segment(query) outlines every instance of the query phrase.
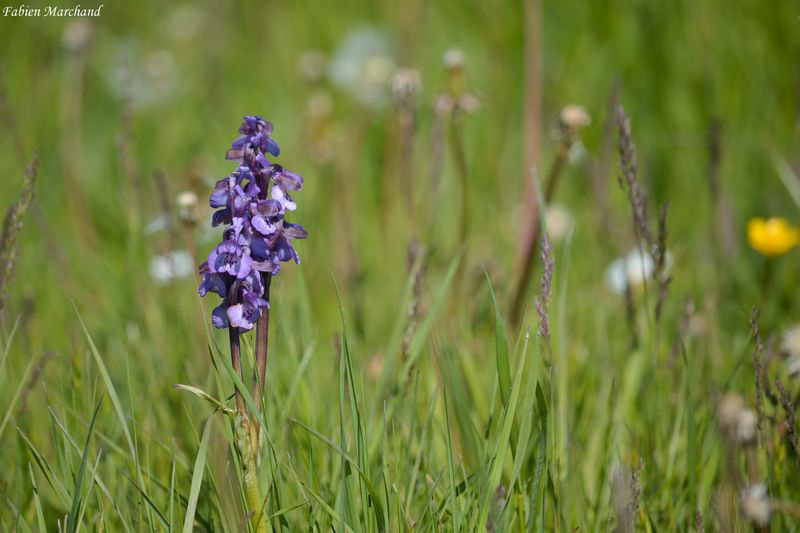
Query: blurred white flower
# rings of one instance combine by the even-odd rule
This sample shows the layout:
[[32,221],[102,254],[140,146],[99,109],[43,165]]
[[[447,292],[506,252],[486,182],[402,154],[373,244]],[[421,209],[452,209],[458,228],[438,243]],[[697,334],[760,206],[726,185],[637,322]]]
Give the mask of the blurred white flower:
[[738,441],[743,444],[755,444],[757,423],[757,415],[752,409],[744,409],[740,411],[737,422],[736,431],[736,436]]
[[[651,279],[654,275],[656,266],[651,255],[642,251],[644,250],[637,247],[633,249],[624,256],[613,261],[607,269],[605,275],[608,286],[617,294],[624,294],[629,285],[632,289],[642,287],[645,282]],[[671,261],[671,255],[667,250],[666,261],[666,268],[669,268]]]
[[733,433],[737,427],[740,414],[745,408],[744,400],[740,395],[733,393],[726,393],[722,397],[717,405],[717,419],[720,426],[728,433]]
[[561,109],[560,120],[563,125],[572,130],[578,130],[590,124],[591,119],[587,111],[582,106],[576,105],[568,105]]
[[746,518],[757,525],[764,527],[769,523],[771,511],[770,507],[770,503],[767,497],[767,491],[765,483],[757,483],[747,487],[742,491],[741,500],[742,511]]
[[193,266],[193,260],[190,254],[185,250],[176,250],[164,255],[157,255],[151,259],[149,269],[151,277],[157,283],[164,284],[176,279],[182,278],[187,276],[192,272]]
[[782,336],[781,349],[787,354],[792,357],[800,357],[800,324],[796,324],[784,332]]
[[754,411],[746,407],[745,401],[740,395],[733,393],[726,393],[721,399],[717,405],[717,420],[725,436],[743,445],[752,445],[756,442],[757,415]]
[[412,68],[398,68],[395,72],[392,78],[391,85],[392,93],[397,101],[405,101],[414,98],[419,92],[421,88],[421,80],[419,71]]
[[800,357],[791,357],[787,363],[787,371],[791,378],[796,378],[800,373]]
[[175,202],[179,219],[186,224],[193,225],[199,220],[198,206],[199,200],[197,194],[190,190],[185,190],[177,194]]
[[566,207],[558,204],[554,204],[547,207],[545,218],[548,235],[552,241],[557,242],[563,240],[570,232],[574,226],[574,219]]
[[465,56],[464,52],[460,49],[456,48],[450,48],[445,51],[443,58],[443,63],[445,68],[453,70],[458,69],[463,69],[465,62]]
[[391,48],[388,37],[377,28],[365,27],[350,32],[338,48],[328,67],[328,73],[332,83],[353,95],[360,103],[373,107],[381,106],[387,100],[389,81],[396,65],[390,53]]

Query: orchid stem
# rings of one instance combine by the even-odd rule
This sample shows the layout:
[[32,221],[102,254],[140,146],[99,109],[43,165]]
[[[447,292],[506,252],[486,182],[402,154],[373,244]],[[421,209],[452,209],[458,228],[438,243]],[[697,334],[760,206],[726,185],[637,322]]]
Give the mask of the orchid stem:
[[[256,407],[260,410],[262,403],[262,396],[265,392],[266,374],[266,369],[268,354],[269,324],[269,308],[264,308],[256,324],[256,366],[257,374],[256,383],[253,390],[253,397]],[[272,274],[266,273],[263,278],[264,290],[264,298],[269,302],[269,293]]]
[[[234,421],[234,429],[236,437],[236,446],[241,459],[242,469],[242,475],[245,491],[245,498],[248,512],[251,516],[253,530],[259,533],[266,532],[266,523],[261,508],[261,499],[257,471],[257,456],[258,430],[256,425],[247,414],[244,398],[240,391],[236,389],[235,394],[237,409],[237,414]],[[242,367],[239,329],[235,327],[229,327],[230,342],[232,366],[237,374],[242,378]],[[254,440],[254,430],[256,436]]]
[[[242,374],[240,339],[239,331],[237,327],[229,327],[230,349],[232,366],[237,375],[241,378]],[[243,396],[239,390],[235,388],[235,396],[238,413],[246,414],[246,408]]]

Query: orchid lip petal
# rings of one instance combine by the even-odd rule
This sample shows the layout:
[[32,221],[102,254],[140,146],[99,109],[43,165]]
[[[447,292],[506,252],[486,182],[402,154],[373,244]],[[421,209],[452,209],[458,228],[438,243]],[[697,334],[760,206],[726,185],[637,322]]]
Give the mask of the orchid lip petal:
[[252,218],[251,222],[254,228],[259,232],[267,236],[275,233],[276,229],[274,225],[267,222],[263,216],[257,215]]

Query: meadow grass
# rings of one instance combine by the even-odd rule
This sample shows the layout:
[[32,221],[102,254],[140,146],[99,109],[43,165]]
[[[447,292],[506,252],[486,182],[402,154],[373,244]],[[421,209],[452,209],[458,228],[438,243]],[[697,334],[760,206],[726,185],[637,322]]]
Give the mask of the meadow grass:
[[[797,250],[769,260],[747,247],[745,228],[749,217],[779,215],[797,223],[800,204],[798,133],[798,13],[789,2],[542,2],[542,162],[532,170],[523,165],[523,5],[512,2],[343,2],[142,4],[110,6],[87,26],[70,19],[0,18],[0,166],[3,207],[28,194],[24,170],[38,152],[36,195],[23,215],[13,273],[1,284],[0,347],[0,529],[7,531],[245,531],[250,527],[231,417],[237,387],[265,432],[258,465],[263,520],[271,531],[629,531],[748,530],[767,507],[773,531],[796,531],[800,512],[800,464],[795,407],[800,389],[781,335],[799,320]],[[214,182],[235,168],[223,157],[242,115],[256,113],[273,121],[283,160],[306,178],[296,218],[310,233],[296,246],[304,262],[287,266],[273,281],[267,385],[260,409],[247,391],[254,362],[253,336],[243,335],[244,380],[232,370],[226,334],[211,327],[195,273],[158,283],[150,274],[152,257],[184,249],[198,265],[219,238],[205,205]],[[518,320],[513,316],[526,183],[546,174],[559,155],[558,114],[566,104],[581,104],[593,118],[572,143],[551,202],[567,207],[575,224],[558,239],[550,226],[554,267],[549,305],[534,305],[543,268],[537,250]],[[383,56],[419,71],[422,86],[411,101],[396,99],[384,78],[368,104],[358,100],[371,78],[338,88],[326,70],[315,76],[313,49],[332,59],[348,33],[369,26],[385,38]],[[606,285],[606,265],[641,245],[642,228],[634,224],[626,163],[619,164],[616,104],[626,110],[638,159],[634,177],[648,196],[644,218],[663,262],[656,278],[618,295]],[[451,47],[463,49],[466,100],[455,122],[442,109],[442,95],[459,99],[441,57]],[[741,412],[758,413],[755,434],[742,435]],[[175,196],[185,190],[198,194],[199,206],[181,207]],[[539,335],[539,309],[548,313],[550,336]],[[751,489],[764,482],[766,497]]]

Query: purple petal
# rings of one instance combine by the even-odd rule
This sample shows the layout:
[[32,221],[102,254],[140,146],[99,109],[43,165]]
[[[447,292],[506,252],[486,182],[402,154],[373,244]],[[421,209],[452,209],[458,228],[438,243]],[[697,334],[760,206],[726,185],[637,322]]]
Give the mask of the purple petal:
[[235,275],[240,279],[244,279],[252,271],[253,265],[253,260],[249,255],[245,254],[241,256],[241,257],[238,263],[239,268]]
[[293,201],[291,197],[288,193],[284,192],[282,188],[273,186],[271,190],[271,194],[272,198],[280,203],[284,209],[292,211],[296,209],[296,205]]
[[265,260],[269,259],[270,255],[270,249],[269,245],[265,239],[261,237],[254,237],[250,243],[251,255],[257,260]]
[[265,220],[265,218],[259,215],[255,215],[257,216],[252,217],[251,222],[252,226],[259,232],[264,235],[267,236],[271,235],[275,233],[277,229],[275,225],[270,223]]
[[205,275],[204,280],[199,287],[198,291],[200,295],[204,297],[209,292],[213,292],[224,298],[227,296],[227,285],[220,274],[209,273]]
[[294,260],[299,263],[299,260],[296,253],[286,237],[282,234],[274,241],[273,250],[276,254],[278,259],[283,262]]
[[280,149],[276,141],[274,141],[271,137],[267,137],[267,144],[265,148],[265,151],[276,157],[280,155]]
[[212,318],[211,316],[212,325],[217,328],[223,328],[228,327],[229,324],[228,317],[224,303],[212,310]]
[[278,273],[280,269],[279,263],[268,260],[263,261],[254,261],[253,265],[253,269],[259,272],[264,272],[269,273],[274,275]]
[[307,232],[301,225],[284,222],[282,233],[289,239],[303,239],[307,238],[308,234]]
[[297,191],[301,189],[304,181],[302,177],[298,174],[287,170],[280,166],[280,171],[274,173],[273,178],[278,185],[286,191]]
[[214,212],[212,216],[212,227],[215,227],[221,224],[231,224],[231,211],[228,207]]
[[247,321],[243,304],[237,304],[227,308],[227,317],[229,322],[232,327],[238,327],[244,329],[252,329],[254,323]]
[[280,213],[281,206],[280,202],[272,199],[264,200],[259,202],[255,206],[255,211],[260,215],[265,217],[269,217],[274,216]]
[[215,208],[226,207],[229,199],[229,178],[221,179],[216,183],[214,192],[211,194],[210,201],[210,207]]

